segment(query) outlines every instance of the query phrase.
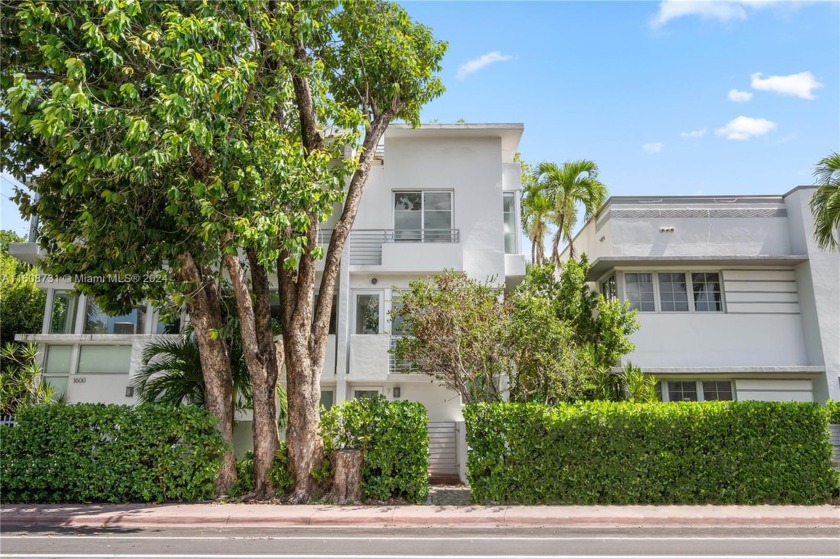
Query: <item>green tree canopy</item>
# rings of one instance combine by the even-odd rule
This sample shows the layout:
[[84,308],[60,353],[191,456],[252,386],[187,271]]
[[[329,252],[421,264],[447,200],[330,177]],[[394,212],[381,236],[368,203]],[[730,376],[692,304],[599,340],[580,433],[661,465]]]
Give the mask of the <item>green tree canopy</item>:
[[17,259],[8,253],[9,242],[22,242],[26,240],[11,231],[3,230],[0,234],[0,303],[0,347],[5,347],[7,343],[13,342],[16,334],[32,334],[41,332],[44,313],[45,293],[35,286],[37,270],[28,264]]
[[639,378],[639,369],[626,369],[621,374],[614,371],[622,356],[635,348],[628,338],[638,327],[633,309],[617,300],[608,300],[591,291],[586,280],[589,267],[585,256],[579,261],[572,260],[564,264],[558,280],[553,264],[530,267],[524,281],[513,292],[506,295],[492,281],[480,282],[450,271],[426,281],[412,282],[391,314],[392,318],[403,321],[400,329],[408,335],[398,339],[394,352],[397,358],[430,375],[461,395],[463,402],[498,401],[503,398],[503,375],[507,374],[510,400],[553,404],[568,401],[637,397],[649,387],[649,382]]

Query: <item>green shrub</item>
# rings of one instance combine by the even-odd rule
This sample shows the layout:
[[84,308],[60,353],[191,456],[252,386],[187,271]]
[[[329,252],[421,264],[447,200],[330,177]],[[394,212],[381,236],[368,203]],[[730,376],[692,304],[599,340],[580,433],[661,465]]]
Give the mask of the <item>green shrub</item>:
[[241,458],[236,461],[235,466],[237,474],[237,482],[228,490],[227,495],[234,498],[244,495],[254,490],[255,486],[254,461],[254,456],[253,451],[247,451]]
[[828,400],[826,403],[826,408],[828,413],[829,419],[829,424],[836,424],[840,425],[840,402],[836,402],[832,400]]
[[274,461],[268,473],[269,480],[275,485],[278,495],[285,493],[293,488],[293,480],[289,472],[289,468],[286,441],[280,441],[278,450]]
[[95,404],[31,406],[17,415],[17,427],[0,431],[0,481],[3,502],[131,502],[192,501],[213,498],[214,482],[221,464],[225,445],[215,427],[215,420],[202,409],[147,404],[137,407]]
[[474,501],[528,504],[590,504],[729,503],[748,504],[773,503],[820,504],[830,500],[832,488],[831,447],[827,439],[826,413],[819,405],[803,403],[746,402],[669,403],[590,402],[551,408],[536,404],[480,404],[467,406],[465,415],[469,452],[468,476]]
[[321,428],[327,457],[332,450],[355,448],[363,451],[362,480],[362,498],[384,501],[393,498],[402,499],[412,502],[424,502],[428,495],[428,446],[427,415],[424,406],[417,402],[396,401],[390,402],[380,398],[358,398],[333,407],[323,416]]

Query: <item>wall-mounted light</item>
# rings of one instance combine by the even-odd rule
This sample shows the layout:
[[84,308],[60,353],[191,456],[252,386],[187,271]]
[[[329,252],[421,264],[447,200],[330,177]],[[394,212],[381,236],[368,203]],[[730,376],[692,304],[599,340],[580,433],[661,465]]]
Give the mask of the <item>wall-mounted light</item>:
[[371,280],[371,284],[374,285],[376,285],[378,283],[378,279],[376,278],[372,278]]
[[399,386],[395,386],[393,389],[393,397],[396,398],[400,398],[401,394],[401,390]]
[[134,392],[135,390],[133,386],[127,386],[125,390],[125,397],[134,397]]

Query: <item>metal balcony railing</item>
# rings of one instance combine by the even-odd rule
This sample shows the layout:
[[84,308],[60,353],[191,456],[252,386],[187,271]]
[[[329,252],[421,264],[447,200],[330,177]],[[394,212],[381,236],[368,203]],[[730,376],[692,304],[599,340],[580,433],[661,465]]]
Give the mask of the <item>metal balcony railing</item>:
[[382,229],[380,230],[355,230],[350,233],[349,243],[350,263],[364,265],[382,265],[382,245],[386,243],[456,243],[460,242],[459,229],[426,229],[404,230]]
[[406,373],[419,372],[418,368],[412,361],[396,359],[397,358],[394,352],[397,344],[398,336],[391,336],[389,348],[389,373]]

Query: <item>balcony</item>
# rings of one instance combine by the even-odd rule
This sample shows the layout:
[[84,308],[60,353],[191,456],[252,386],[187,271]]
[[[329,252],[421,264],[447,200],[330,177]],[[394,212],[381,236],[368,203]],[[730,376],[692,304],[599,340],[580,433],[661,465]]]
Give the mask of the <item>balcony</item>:
[[433,272],[448,269],[462,270],[463,266],[460,242],[460,231],[456,229],[428,229],[406,230],[380,229],[382,230],[355,230],[351,232],[349,240],[350,265],[355,266],[374,267],[375,271],[382,269],[395,272]]

